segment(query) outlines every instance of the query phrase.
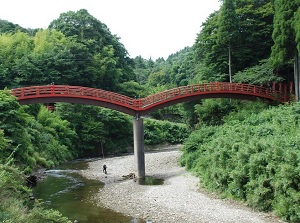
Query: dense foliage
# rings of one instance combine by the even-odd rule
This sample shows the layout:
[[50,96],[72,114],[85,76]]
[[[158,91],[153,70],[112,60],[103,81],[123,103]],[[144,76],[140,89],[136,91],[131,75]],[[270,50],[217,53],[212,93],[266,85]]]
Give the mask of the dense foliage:
[[[299,10],[300,2],[287,0],[224,0],[220,10],[214,12],[206,19],[195,39],[195,44],[178,51],[167,58],[147,59],[140,57],[130,58],[124,45],[119,42],[119,38],[111,33],[108,27],[84,10],[63,13],[49,25],[47,29],[26,29],[4,20],[0,20],[0,89],[37,85],[55,84],[78,85],[99,88],[116,92],[132,97],[138,98],[174,87],[197,83],[228,81],[267,85],[271,82],[289,82],[294,79],[293,66],[300,45]],[[152,113],[144,120],[145,143],[150,146],[165,143],[182,143],[190,133],[184,145],[184,154],[180,162],[200,177],[203,186],[229,197],[246,201],[252,206],[260,210],[274,210],[278,215],[291,222],[300,222],[299,197],[299,137],[297,133],[299,129],[299,104],[289,105],[268,109],[265,103],[260,101],[252,103],[228,99],[211,99],[183,103],[171,106]],[[14,97],[5,90],[0,92],[0,200],[0,221],[9,222],[23,222],[25,218],[31,222],[69,222],[56,211],[45,210],[39,204],[28,212],[28,195],[31,191],[24,186],[24,174],[28,174],[40,167],[48,168],[74,158],[85,156],[100,156],[113,153],[133,151],[132,128],[132,117],[105,108],[71,104],[57,103],[55,111],[50,113],[43,105],[20,106]],[[229,69],[232,73],[229,79]]]
[[166,142],[172,144],[181,143],[187,138],[189,131],[186,124],[175,123],[168,121],[160,121],[153,119],[146,119],[144,124],[145,124],[144,132],[145,142],[146,145],[154,145],[161,144]]
[[39,166],[50,167],[57,165],[75,157],[74,148],[70,145],[76,133],[68,127],[68,122],[63,120],[51,113],[43,107],[40,108],[37,119],[25,112],[23,108],[17,103],[16,99],[6,91],[0,91],[0,190],[0,221],[9,223],[18,222],[55,222],[59,222],[64,223],[71,222],[56,211],[47,210],[37,204],[29,213],[28,202],[29,202],[30,190],[25,184],[25,178],[24,173],[30,173]]
[[247,201],[249,205],[257,209],[267,211],[273,210],[286,220],[293,222],[300,222],[299,209],[300,202],[299,195],[300,180],[299,182],[300,154],[299,146],[300,142],[299,132],[300,124],[300,103],[289,105],[264,110],[256,114],[247,110],[232,113],[227,116],[222,126],[203,126],[196,131],[192,133],[183,148],[184,154],[181,160],[181,164],[193,171],[196,175],[201,176],[201,184],[212,190],[221,192],[223,195],[236,198]]
[[[229,8],[228,13],[224,12],[224,6],[221,15],[219,11],[212,13],[203,24],[201,32],[198,34],[195,45],[196,63],[200,63],[204,66],[209,68],[211,74],[218,80],[229,80],[228,73],[228,48],[230,41],[220,37],[218,33],[222,33],[222,36],[226,36],[226,32],[233,31],[238,27],[238,32],[234,32],[235,39],[232,44],[232,77],[237,72],[254,65],[257,65],[260,60],[268,58],[271,52],[273,23],[274,10],[270,0],[255,1],[251,0],[238,0],[234,1],[224,1],[230,3],[227,8]],[[228,16],[232,22],[233,20],[235,24],[225,24],[219,28],[219,16]],[[236,18],[233,18],[232,8],[235,8]],[[207,70],[204,70],[204,74],[201,75],[207,75]],[[198,75],[203,72],[202,67]],[[205,79],[212,78],[208,76]]]
[[28,199],[31,192],[25,184],[25,180],[22,172],[15,167],[10,164],[8,158],[8,162],[4,164],[0,164],[0,200],[1,198],[0,207],[0,221],[7,223],[28,222],[35,223],[46,222],[67,223],[71,223],[71,221],[61,215],[58,211],[46,209],[44,208],[37,202],[29,212],[28,204],[29,206]]
[[15,97],[11,96],[8,91],[0,91],[0,128],[9,144],[3,148],[0,157],[1,163],[4,163],[11,153],[15,163],[26,173],[29,173],[39,166],[49,167],[54,166],[76,157],[76,153],[71,142],[76,138],[76,133],[70,128],[69,123],[48,111],[45,107],[41,107],[36,118],[25,112],[24,107],[20,106]]
[[279,0],[275,0],[274,5],[276,12],[274,19],[274,29],[273,33],[274,45],[272,48],[272,56],[273,62],[275,66],[281,65],[289,60],[295,56],[296,47],[300,48],[300,43],[296,39],[296,35],[299,36],[299,21],[296,14],[299,14],[299,1]]

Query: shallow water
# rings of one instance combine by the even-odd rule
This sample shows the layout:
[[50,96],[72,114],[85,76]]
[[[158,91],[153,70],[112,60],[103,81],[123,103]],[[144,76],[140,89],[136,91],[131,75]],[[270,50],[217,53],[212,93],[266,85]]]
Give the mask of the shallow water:
[[38,183],[34,190],[34,194],[37,199],[42,199],[46,206],[60,211],[65,216],[73,221],[76,220],[80,223],[145,223],[144,220],[131,217],[115,212],[109,209],[97,206],[93,201],[92,196],[97,193],[99,189],[103,187],[105,183],[95,180],[90,180],[83,177],[77,172],[79,170],[87,168],[87,161],[75,161],[62,166],[55,170],[46,171],[46,178],[42,181]]
[[137,183],[140,185],[163,185],[164,183],[164,179],[155,178],[150,176],[140,179],[137,179]]

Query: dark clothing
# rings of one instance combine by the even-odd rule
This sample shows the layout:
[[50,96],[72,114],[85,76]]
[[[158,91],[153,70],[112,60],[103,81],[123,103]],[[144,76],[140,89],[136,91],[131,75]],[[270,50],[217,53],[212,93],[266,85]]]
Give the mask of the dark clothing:
[[106,172],[107,167],[104,163],[103,167],[103,171],[106,175],[107,174],[107,170]]

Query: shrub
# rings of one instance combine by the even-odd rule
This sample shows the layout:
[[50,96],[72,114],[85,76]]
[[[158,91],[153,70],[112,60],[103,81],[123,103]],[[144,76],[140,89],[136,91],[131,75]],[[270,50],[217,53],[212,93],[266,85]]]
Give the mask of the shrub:
[[242,111],[243,117],[240,114],[236,116],[231,114],[224,119],[225,123],[221,126],[208,127],[203,125],[199,130],[193,132],[184,144],[183,153],[180,163],[201,177],[202,185],[211,190],[220,192],[224,196],[231,197],[246,201],[250,206],[259,210],[268,211],[272,210],[287,221],[294,222],[300,222],[300,180],[299,176],[300,168],[300,137],[299,133],[300,123],[300,103],[294,103],[296,104],[270,108],[256,114],[249,111]]
[[168,121],[162,121],[151,119],[145,119],[144,122],[144,132],[145,144],[148,145],[154,145],[167,142],[172,144],[181,143],[185,140],[184,139],[188,136],[188,130],[187,125],[180,123],[175,123]]
[[29,197],[31,190],[25,186],[25,176],[16,168],[12,166],[5,164],[0,164],[0,203],[0,222],[11,223],[19,223],[26,222],[37,223],[44,222],[71,223],[71,221],[61,215],[58,211],[44,209],[42,205],[37,203],[32,210],[28,206]]

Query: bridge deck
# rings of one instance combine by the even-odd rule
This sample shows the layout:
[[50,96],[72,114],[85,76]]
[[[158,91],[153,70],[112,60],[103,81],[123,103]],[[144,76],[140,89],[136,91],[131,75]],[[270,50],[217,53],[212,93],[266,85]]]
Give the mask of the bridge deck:
[[273,101],[284,102],[293,100],[291,96],[292,94],[292,83],[289,86],[280,84],[276,85],[274,84],[270,87],[266,87],[249,84],[220,82],[216,82],[214,83],[209,83],[190,85],[171,89],[148,96],[144,98],[136,99],[112,92],[99,89],[77,86],[56,85],[34,86],[12,89],[11,93],[18,98],[21,104],[43,103],[54,102],[65,102],[89,104],[102,106],[110,108],[133,115],[139,112],[144,114],[157,109],[181,102],[204,98],[215,98],[219,97],[238,98],[243,98],[247,99],[254,98],[262,98]]

